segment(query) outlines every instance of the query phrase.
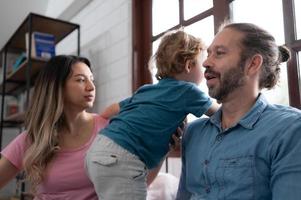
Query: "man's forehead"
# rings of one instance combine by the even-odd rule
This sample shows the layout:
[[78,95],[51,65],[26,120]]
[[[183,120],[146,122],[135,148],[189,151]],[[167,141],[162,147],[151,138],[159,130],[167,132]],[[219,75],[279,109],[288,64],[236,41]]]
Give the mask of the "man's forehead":
[[216,35],[213,41],[209,47],[209,49],[226,48],[236,47],[241,44],[240,43],[242,36],[243,36],[242,33],[236,31],[228,28],[229,29],[225,28],[227,29],[224,29]]

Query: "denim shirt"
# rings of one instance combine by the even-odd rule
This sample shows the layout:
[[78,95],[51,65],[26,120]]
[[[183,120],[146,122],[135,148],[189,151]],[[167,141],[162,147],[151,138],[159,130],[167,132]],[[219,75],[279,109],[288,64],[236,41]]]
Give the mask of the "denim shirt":
[[190,124],[186,130],[183,138],[182,149],[182,170],[178,192],[177,196],[177,200],[246,200],[294,200],[301,199],[301,111],[290,107],[268,104],[263,95],[259,95],[256,102],[249,112],[234,126],[226,130],[222,130],[221,125],[221,109],[209,119],[199,119]]

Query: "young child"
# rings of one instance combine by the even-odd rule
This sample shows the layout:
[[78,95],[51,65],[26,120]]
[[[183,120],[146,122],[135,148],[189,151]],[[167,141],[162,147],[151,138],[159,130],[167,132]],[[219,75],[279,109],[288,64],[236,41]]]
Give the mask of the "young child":
[[137,199],[141,200],[146,198],[146,182],[145,178],[148,170],[157,166],[162,160],[168,151],[170,138],[189,113],[199,117],[205,113],[207,115],[214,113],[217,107],[213,105],[209,97],[197,87],[203,78],[202,67],[202,63],[205,46],[201,40],[190,35],[181,30],[171,31],[165,34],[154,57],[157,69],[156,78],[160,81],[156,84],[144,85],[135,92],[133,96],[118,103],[110,106],[102,113],[102,116],[107,118],[119,113],[112,118],[109,125],[105,128],[94,142],[87,155],[86,160],[87,170],[96,190],[99,199],[112,200],[133,200]]

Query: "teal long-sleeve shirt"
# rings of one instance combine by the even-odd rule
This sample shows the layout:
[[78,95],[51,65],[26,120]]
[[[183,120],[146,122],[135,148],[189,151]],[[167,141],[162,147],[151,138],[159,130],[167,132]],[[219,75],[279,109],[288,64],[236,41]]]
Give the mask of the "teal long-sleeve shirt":
[[300,199],[301,195],[301,111],[290,107],[269,104],[261,94],[255,104],[247,114],[233,127],[223,131],[221,128],[221,112],[220,110],[209,119],[201,119],[192,123],[187,129],[183,139],[182,170],[179,188],[177,196],[177,200],[221,200],[295,200]]

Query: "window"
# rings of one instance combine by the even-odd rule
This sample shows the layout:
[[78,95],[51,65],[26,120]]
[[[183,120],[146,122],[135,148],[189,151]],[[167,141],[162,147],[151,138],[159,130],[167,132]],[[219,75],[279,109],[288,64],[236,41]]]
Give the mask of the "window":
[[301,69],[300,65],[301,61],[301,51],[299,51],[298,54],[298,61],[299,71],[298,75],[299,79],[299,83],[301,83]]
[[213,7],[213,1],[211,0],[184,0],[184,19],[186,20],[197,15]]
[[152,11],[153,12],[152,17],[153,27],[152,25],[153,31],[153,35],[156,35],[169,29],[178,24],[179,24],[179,7],[178,0],[153,0]]
[[[247,22],[254,23],[270,32],[275,38],[278,45],[283,45],[285,42],[283,21],[282,6],[282,0],[264,0],[266,1],[258,0],[247,1],[241,0],[236,0],[232,2],[233,14],[232,12],[234,22]],[[279,84],[275,88],[271,90],[264,90],[262,91],[270,102],[278,104],[289,105],[288,85],[287,74],[287,68],[286,64],[282,64]],[[270,12],[267,16],[266,7],[274,11],[277,10],[277,12]],[[277,26],[275,26],[275,23],[271,23],[272,21],[277,22]],[[256,10],[256,15],[254,15],[254,10]]]
[[213,16],[211,16],[199,21],[194,23],[184,28],[184,30],[188,32],[188,33],[201,38],[205,43],[206,45],[210,45],[214,37],[214,23]]
[[301,39],[301,1],[299,0],[294,0],[294,4],[295,4],[294,6],[295,10],[296,22],[297,38],[297,39]]
[[[135,50],[133,57],[137,56],[141,60],[134,68],[133,74],[139,74],[135,71],[144,70],[151,53],[146,54],[151,48],[154,52],[158,43],[158,39],[163,35],[165,31],[183,26],[183,28],[194,35],[201,37],[208,45],[211,41],[212,33],[217,31],[219,25],[226,19],[232,17],[234,22],[251,22],[257,24],[272,33],[276,40],[277,44],[281,45],[284,44],[290,48],[293,56],[289,62],[281,67],[281,81],[277,87],[273,90],[264,92],[272,102],[284,104],[289,104],[294,107],[301,108],[300,81],[301,83],[300,75],[301,71],[299,66],[300,60],[301,42],[301,0],[254,0],[252,1],[238,0],[142,0],[144,1],[134,0],[133,6],[143,4],[140,8],[141,12],[136,12],[139,14],[132,17],[135,19],[142,19],[143,23],[149,25],[149,33],[147,27],[142,25],[138,29],[134,29],[134,41],[143,38],[143,43],[137,54]],[[133,83],[139,86],[149,77],[145,73],[133,78]],[[158,14],[160,10],[164,14],[159,17],[153,16]],[[161,22],[165,25],[159,26]],[[142,36],[136,37],[138,33]],[[150,37],[150,42],[144,42],[149,40]],[[174,18],[172,19],[164,19],[166,18]],[[150,20],[153,19],[153,24]]]

